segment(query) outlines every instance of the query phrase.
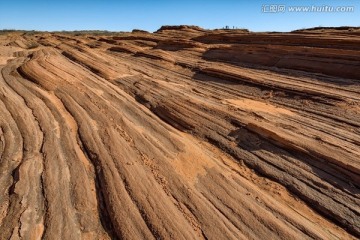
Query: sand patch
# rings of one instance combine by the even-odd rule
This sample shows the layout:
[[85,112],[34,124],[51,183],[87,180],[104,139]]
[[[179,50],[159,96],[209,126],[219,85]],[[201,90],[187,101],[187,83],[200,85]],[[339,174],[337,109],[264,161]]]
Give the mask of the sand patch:
[[253,112],[261,112],[276,115],[282,114],[287,115],[295,115],[295,113],[287,109],[278,107],[269,103],[248,99],[226,99],[221,102],[224,104],[230,105],[238,108],[242,110]]
[[179,153],[175,159],[171,162],[174,167],[178,173],[191,183],[194,184],[199,176],[204,176],[207,174],[207,170],[216,166],[216,161],[214,161],[213,157],[207,154],[208,152],[198,143],[196,141],[192,136],[184,133],[179,133],[184,136],[182,140],[185,144],[183,151]]

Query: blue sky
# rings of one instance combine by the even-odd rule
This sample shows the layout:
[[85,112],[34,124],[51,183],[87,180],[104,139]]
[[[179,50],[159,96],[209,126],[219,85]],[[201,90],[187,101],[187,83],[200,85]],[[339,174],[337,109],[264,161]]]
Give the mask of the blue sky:
[[[173,25],[186,24],[197,25],[208,29],[219,28],[226,26],[245,28],[255,31],[288,31],[305,27],[328,26],[360,26],[360,1],[348,0],[267,0],[254,0],[250,1],[240,0],[209,0],[205,1],[195,0],[172,1],[158,0],[149,1],[141,0],[87,0],[56,0],[0,0],[0,29],[46,30],[50,31],[59,30],[97,30],[128,31],[136,28],[155,32],[162,25]],[[274,4],[283,4],[287,7],[292,6],[353,6],[355,11],[348,13],[294,13],[287,10],[283,13],[262,13],[262,7]]]

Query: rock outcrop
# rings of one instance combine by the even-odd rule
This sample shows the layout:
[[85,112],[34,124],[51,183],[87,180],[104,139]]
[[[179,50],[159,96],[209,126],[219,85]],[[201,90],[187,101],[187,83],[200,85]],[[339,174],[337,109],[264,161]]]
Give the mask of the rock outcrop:
[[189,26],[172,27],[166,26],[153,34],[141,31],[113,35],[65,34],[25,34],[9,33],[0,36],[0,239],[315,239],[356,239],[360,236],[360,36],[346,30],[302,31],[291,33],[252,33],[239,30],[221,30],[211,31]]

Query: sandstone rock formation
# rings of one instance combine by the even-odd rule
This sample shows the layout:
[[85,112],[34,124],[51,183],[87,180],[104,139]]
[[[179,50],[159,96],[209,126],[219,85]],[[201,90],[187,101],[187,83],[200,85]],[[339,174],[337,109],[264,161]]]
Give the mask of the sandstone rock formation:
[[173,27],[167,26],[154,33],[141,31],[109,35],[44,33],[40,34],[9,33],[0,36],[0,239],[280,239],[357,239],[360,235],[360,35],[354,30],[299,31],[291,33],[252,33],[240,30],[220,30],[210,31],[190,26]]

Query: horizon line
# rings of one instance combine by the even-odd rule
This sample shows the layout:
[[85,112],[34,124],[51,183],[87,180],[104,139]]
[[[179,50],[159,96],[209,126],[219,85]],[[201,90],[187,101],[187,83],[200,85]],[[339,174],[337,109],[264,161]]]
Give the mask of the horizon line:
[[175,27],[183,26],[192,27],[198,27],[204,30],[210,30],[208,31],[219,30],[229,30],[227,31],[236,30],[245,30],[251,32],[291,32],[301,30],[308,30],[327,29],[356,28],[360,28],[360,24],[359,26],[351,26],[347,25],[341,26],[321,26],[307,27],[295,29],[288,31],[264,30],[266,31],[254,31],[247,28],[225,28],[229,26],[225,26],[221,28],[204,28],[200,26],[194,25],[182,24],[178,24],[180,25],[163,25],[155,31],[151,31],[139,28],[135,28],[131,30],[118,30],[96,29],[91,29],[57,30],[39,30],[33,29],[29,30],[23,29],[18,29],[6,28],[0,29],[0,32],[45,32],[49,33],[66,32],[97,32],[120,33],[127,33],[135,31],[142,31],[152,33],[159,31],[162,27],[166,26]]

